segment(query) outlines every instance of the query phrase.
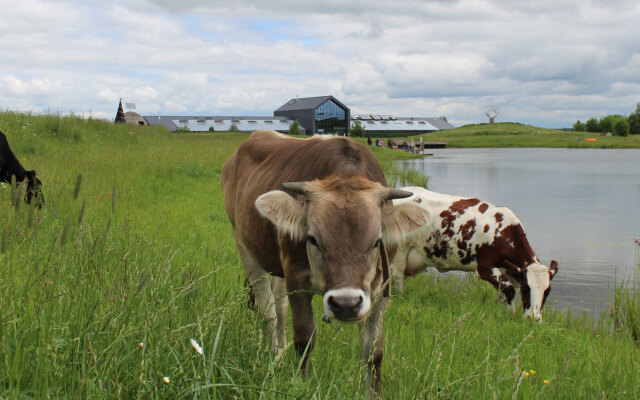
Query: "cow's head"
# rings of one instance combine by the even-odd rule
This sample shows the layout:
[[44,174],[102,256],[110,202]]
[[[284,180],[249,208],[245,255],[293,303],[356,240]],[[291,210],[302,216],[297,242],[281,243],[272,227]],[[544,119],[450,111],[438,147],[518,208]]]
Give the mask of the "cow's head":
[[371,307],[372,299],[381,294],[383,279],[381,256],[381,246],[396,244],[404,240],[405,236],[425,224],[429,216],[428,211],[413,203],[407,203],[394,207],[389,200],[411,196],[410,192],[385,187],[358,175],[338,175],[321,180],[282,184],[282,188],[297,194],[295,198],[283,191],[276,190],[260,195],[255,204],[260,213],[273,222],[279,231],[290,236],[294,241],[305,242],[313,286],[322,291],[325,317],[348,321],[359,321],[366,317]]
[[35,170],[31,170],[29,171],[25,171],[25,176],[27,183],[27,187],[25,195],[25,201],[30,205],[33,201],[37,207],[40,208],[44,205],[44,196],[41,189],[42,183],[37,176]]
[[517,266],[506,260],[505,267],[508,273],[520,286],[520,290],[523,306],[524,316],[529,319],[540,322],[542,321],[542,309],[550,291],[550,282],[556,274],[558,270],[558,266],[557,262],[552,260],[548,267],[537,262],[532,263],[523,268]]

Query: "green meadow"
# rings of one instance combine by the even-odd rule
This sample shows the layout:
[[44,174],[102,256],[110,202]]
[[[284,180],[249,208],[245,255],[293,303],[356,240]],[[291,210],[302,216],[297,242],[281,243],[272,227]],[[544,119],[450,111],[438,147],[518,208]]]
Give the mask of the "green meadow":
[[[626,137],[610,136],[601,136],[597,133],[566,131],[542,128],[516,123],[499,123],[489,124],[485,123],[467,125],[450,130],[413,136],[414,140],[419,140],[422,135],[423,141],[446,141],[449,147],[543,147],[566,148],[640,148],[640,135],[630,135]],[[586,139],[596,139],[595,141]]]
[[[0,127],[18,158],[26,168],[38,170],[47,204],[40,211],[24,204],[20,187],[0,186],[0,399],[366,399],[365,376],[357,325],[321,322],[321,299],[316,295],[317,340],[307,381],[297,374],[298,358],[290,346],[278,355],[271,352],[264,326],[248,306],[249,296],[219,189],[222,164],[248,135],[239,133],[173,134],[159,128],[112,124],[106,121],[0,112]],[[640,398],[640,351],[634,340],[639,300],[623,290],[616,291],[615,311],[594,319],[545,308],[544,323],[536,324],[523,319],[521,308],[515,316],[497,302],[497,291],[470,275],[463,279],[435,274],[423,274],[407,282],[405,294],[392,294],[384,325],[383,396],[390,399],[511,399]],[[394,169],[392,159],[411,156],[384,149],[374,150],[392,180],[427,180]],[[189,341],[193,339],[203,348],[200,355]]]

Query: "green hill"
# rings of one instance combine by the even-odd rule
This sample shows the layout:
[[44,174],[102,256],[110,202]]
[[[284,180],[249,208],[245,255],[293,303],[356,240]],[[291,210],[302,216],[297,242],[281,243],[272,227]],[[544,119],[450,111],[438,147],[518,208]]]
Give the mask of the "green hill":
[[[566,148],[640,148],[640,135],[631,135],[626,137],[602,136],[598,133],[566,131],[542,128],[516,123],[501,123],[489,124],[485,123],[466,125],[455,129],[408,137],[418,141],[421,135],[424,141],[446,141],[449,147],[543,147]],[[590,142],[586,139],[597,139]]]

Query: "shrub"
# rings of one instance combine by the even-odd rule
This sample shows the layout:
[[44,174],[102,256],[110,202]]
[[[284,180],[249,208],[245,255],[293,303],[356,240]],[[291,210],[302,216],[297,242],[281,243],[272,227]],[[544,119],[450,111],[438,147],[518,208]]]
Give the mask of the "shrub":
[[585,126],[587,132],[599,132],[599,124],[597,119],[595,118],[591,118],[586,121]]
[[301,133],[299,124],[298,120],[293,120],[295,121],[291,123],[289,127],[289,134],[294,135],[300,135]]
[[626,121],[626,118],[620,115],[616,114],[614,115],[609,115],[605,117],[600,119],[599,124],[600,132],[614,132],[614,127],[617,121],[624,120]]
[[210,126],[208,130],[210,132],[215,132],[215,128],[212,126]]
[[629,124],[626,119],[619,119],[614,123],[613,130],[615,135],[618,136],[627,136],[629,133]]
[[232,123],[232,124],[229,129],[229,132],[239,132],[239,129],[235,123]]
[[640,134],[640,110],[635,110],[637,111],[631,114],[628,116],[627,121],[629,124],[629,133],[632,134]]
[[357,137],[363,137],[365,134],[365,129],[360,122],[361,121],[355,121],[350,130],[351,135]]
[[586,127],[585,123],[580,122],[580,120],[578,120],[573,126],[573,131],[582,132],[586,131]]

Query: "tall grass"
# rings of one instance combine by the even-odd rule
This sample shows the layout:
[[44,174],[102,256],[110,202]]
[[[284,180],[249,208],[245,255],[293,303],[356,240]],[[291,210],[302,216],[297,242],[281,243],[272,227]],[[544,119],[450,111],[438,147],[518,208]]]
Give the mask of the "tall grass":
[[[309,380],[302,380],[296,370],[299,361],[291,346],[278,355],[272,353],[262,324],[247,306],[248,294],[231,231],[223,208],[219,180],[223,162],[247,135],[220,133],[174,135],[155,128],[114,125],[103,121],[6,113],[0,115],[0,126],[24,166],[37,169],[48,205],[40,211],[15,200],[19,187],[2,186],[0,194],[0,398],[245,399],[364,399],[366,368],[362,363],[357,326],[318,322],[316,349],[312,352]],[[639,351],[629,333],[613,327],[613,318],[605,315],[598,324],[588,317],[571,318],[546,308],[544,324],[533,324],[522,319],[522,310],[513,316],[497,302],[496,290],[471,276],[461,280],[445,275],[423,274],[407,282],[405,294],[393,293],[386,317],[383,368],[384,397],[402,399],[445,398],[537,399],[542,398],[636,398],[640,396]],[[202,355],[193,349],[190,338],[202,345]],[[313,303],[318,317],[323,304],[318,297]],[[396,152],[386,150],[378,157],[391,159]]]

